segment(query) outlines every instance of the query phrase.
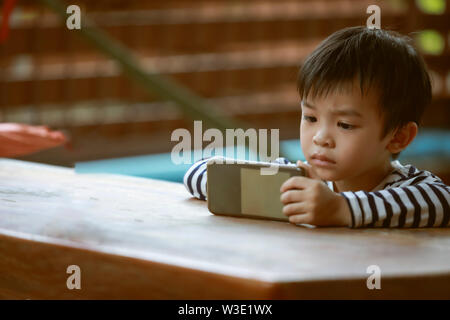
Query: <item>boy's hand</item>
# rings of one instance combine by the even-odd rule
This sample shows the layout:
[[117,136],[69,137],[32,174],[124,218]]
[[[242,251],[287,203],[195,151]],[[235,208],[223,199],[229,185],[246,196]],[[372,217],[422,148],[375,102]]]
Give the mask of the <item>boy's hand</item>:
[[346,199],[342,196],[330,190],[326,184],[319,180],[312,179],[305,177],[296,176],[290,178],[284,182],[280,189],[281,194],[280,201],[284,204],[283,213],[288,216],[291,223],[298,224],[309,224],[317,226],[348,226],[350,223],[350,211]]
[[301,168],[305,169],[306,172],[306,176],[313,179],[317,179],[320,180],[320,179],[319,175],[315,172],[313,167],[309,164],[305,163],[300,160],[298,160],[297,163],[297,167],[301,167]]

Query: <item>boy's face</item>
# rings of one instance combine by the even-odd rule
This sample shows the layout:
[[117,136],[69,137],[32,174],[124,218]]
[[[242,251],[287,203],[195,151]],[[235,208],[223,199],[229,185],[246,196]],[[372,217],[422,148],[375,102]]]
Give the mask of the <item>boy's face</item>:
[[[302,116],[300,128],[300,137],[302,149],[308,163],[313,166],[314,170],[323,180],[336,181],[357,178],[365,174],[379,170],[386,167],[386,161],[389,161],[390,154],[386,147],[391,137],[390,133],[380,141],[380,135],[383,128],[383,121],[377,105],[378,97],[375,90],[371,90],[361,97],[360,87],[355,85],[347,90],[334,90],[325,97],[307,98],[302,101]],[[321,161],[320,156],[327,157],[331,161]]]

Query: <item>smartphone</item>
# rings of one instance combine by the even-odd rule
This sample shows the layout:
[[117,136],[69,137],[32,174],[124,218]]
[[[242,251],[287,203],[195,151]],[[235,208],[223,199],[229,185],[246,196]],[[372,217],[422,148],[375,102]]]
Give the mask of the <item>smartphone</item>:
[[[288,217],[282,213],[283,204],[280,200],[281,195],[280,190],[282,184],[291,177],[296,176],[305,176],[304,169],[291,165],[251,161],[227,163],[212,159],[207,164],[207,202],[209,211],[215,214],[250,218],[267,219],[281,221],[288,221]],[[267,170],[269,168],[273,169],[276,165],[276,174],[262,174],[260,169]]]

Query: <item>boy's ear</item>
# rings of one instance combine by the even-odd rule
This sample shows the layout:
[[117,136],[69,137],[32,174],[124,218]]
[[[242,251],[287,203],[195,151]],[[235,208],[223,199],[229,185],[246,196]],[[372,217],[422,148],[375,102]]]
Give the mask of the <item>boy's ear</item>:
[[418,125],[414,122],[409,122],[402,127],[397,129],[394,135],[390,141],[387,146],[388,151],[394,154],[398,153],[405,149],[413,140],[416,136],[418,131]]

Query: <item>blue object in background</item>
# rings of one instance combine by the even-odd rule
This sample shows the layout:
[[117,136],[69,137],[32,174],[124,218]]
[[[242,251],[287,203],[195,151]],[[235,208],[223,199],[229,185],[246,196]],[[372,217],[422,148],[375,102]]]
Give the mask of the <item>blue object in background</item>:
[[169,153],[156,154],[110,159],[75,163],[75,173],[110,173],[149,178],[166,180],[171,181],[181,182],[184,174],[191,164],[184,164],[176,165],[172,163],[170,152]]
[[[75,164],[75,173],[108,173],[125,175],[165,180],[177,182],[182,182],[185,173],[195,160],[193,150],[190,154],[191,163],[185,164],[173,164],[171,157],[171,153],[165,153],[137,156],[100,160],[84,162],[79,162]],[[229,156],[232,155],[237,155],[237,148],[234,146],[234,154],[232,148],[224,148],[222,151],[224,156],[241,159],[241,158],[257,160],[257,157],[253,152],[251,158],[248,148],[245,148],[245,157]]]
[[428,129],[426,130],[420,130],[418,136],[413,141],[399,156],[399,160],[409,158],[425,158],[432,157],[443,158],[450,159],[450,131],[446,130],[432,129]]
[[[75,168],[75,173],[110,173],[165,180],[178,182],[182,182],[183,176],[192,163],[175,165],[171,159],[171,153],[163,153],[157,154],[110,159],[76,163]],[[399,160],[406,163],[415,159],[419,160],[424,159],[435,158],[441,161],[450,163],[450,131],[446,130],[432,129],[420,130],[418,135],[408,148],[403,151],[400,155]],[[285,140],[280,142],[280,148],[283,152],[284,156],[293,162],[298,159],[305,160],[298,138],[290,140]],[[230,149],[223,149],[223,155],[227,156]],[[252,153],[251,160],[258,159],[256,155]],[[247,148],[245,158],[249,160],[249,153]],[[194,159],[193,152],[191,152],[191,159]]]

